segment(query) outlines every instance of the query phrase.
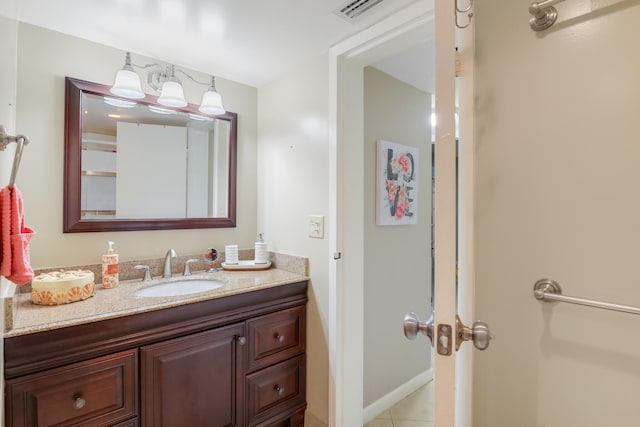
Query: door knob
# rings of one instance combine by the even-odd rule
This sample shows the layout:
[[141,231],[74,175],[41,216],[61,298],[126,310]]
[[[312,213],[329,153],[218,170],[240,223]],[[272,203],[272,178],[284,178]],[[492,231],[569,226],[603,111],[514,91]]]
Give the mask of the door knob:
[[484,350],[488,348],[491,340],[495,338],[490,332],[488,324],[482,321],[475,321],[472,327],[465,326],[456,314],[456,331],[457,335],[456,346],[456,351],[458,350],[463,341],[472,341],[475,347],[480,350]]
[[405,337],[413,341],[419,333],[426,335],[431,341],[433,346],[433,315],[426,321],[422,322],[418,316],[415,312],[411,312],[406,314],[403,321],[404,331]]

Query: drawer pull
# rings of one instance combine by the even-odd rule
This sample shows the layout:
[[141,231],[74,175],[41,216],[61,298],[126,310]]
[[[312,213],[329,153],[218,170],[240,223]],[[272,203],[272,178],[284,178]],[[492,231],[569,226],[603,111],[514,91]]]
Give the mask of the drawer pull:
[[284,387],[280,387],[277,383],[274,387],[274,389],[278,394],[279,395],[283,395],[285,391],[285,389]]
[[242,336],[238,336],[237,339],[239,345],[244,345],[246,342],[246,337]]
[[285,336],[283,335],[279,335],[281,334],[276,333],[275,338],[277,341],[281,343],[285,341]]
[[80,397],[78,397],[74,399],[73,407],[78,410],[83,408],[86,404],[86,400]]

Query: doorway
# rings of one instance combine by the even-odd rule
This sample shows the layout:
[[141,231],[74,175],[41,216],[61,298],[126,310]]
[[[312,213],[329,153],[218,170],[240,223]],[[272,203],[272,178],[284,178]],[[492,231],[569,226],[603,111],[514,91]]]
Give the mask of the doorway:
[[[408,341],[401,332],[399,323],[407,311],[414,310],[424,320],[431,314],[432,288],[432,132],[433,56],[433,34],[431,25],[423,25],[416,33],[416,43],[363,69],[364,95],[364,154],[365,166],[363,222],[364,230],[364,281],[363,402],[365,423],[389,409],[399,401],[432,380],[430,353],[432,349],[428,340]],[[414,183],[407,183],[402,179],[390,181],[383,187],[379,179],[387,179],[385,171],[397,171],[392,162],[403,158],[403,147],[409,147],[411,159],[407,164],[416,179]],[[393,161],[380,163],[380,158],[386,159],[384,146],[388,142],[395,148]],[[405,195],[411,202],[407,212],[397,210]],[[400,70],[409,70],[418,77],[414,83],[403,74]],[[381,220],[396,208],[393,220],[381,224]],[[407,417],[391,411],[389,417]],[[428,418],[425,414],[419,418]]]
[[[401,53],[433,36],[433,5],[421,1],[395,15],[336,47],[330,53],[332,106],[340,100],[341,120],[357,125],[339,127],[341,145],[337,146],[338,134],[332,135],[330,155],[335,160],[331,186],[332,190],[329,227],[336,227],[338,214],[341,228],[330,229],[330,248],[340,248],[333,256],[341,261],[333,264],[329,275],[338,279],[330,287],[330,350],[331,354],[330,425],[359,426],[375,414],[375,409],[390,406],[430,380],[429,363],[430,346],[428,342],[410,343],[402,335],[402,318],[413,300],[416,309],[426,316],[430,306],[431,271],[430,267],[431,223],[430,183],[431,171],[430,94],[422,93],[422,104],[419,111],[410,110],[420,116],[423,133],[418,139],[421,177],[418,210],[421,232],[416,232],[415,225],[381,226],[376,223],[376,170],[379,140],[386,140],[403,145],[411,145],[410,138],[398,131],[385,133],[394,126],[384,126],[385,120],[401,129],[409,113],[392,105],[385,116],[383,107],[372,113],[374,103],[365,87],[383,84],[389,88],[392,83],[412,87],[371,65],[380,63],[383,59]],[[390,310],[392,297],[408,290],[409,286],[398,288],[397,283],[410,284],[416,292],[411,296],[404,295],[402,303]],[[391,267],[406,262],[408,274],[394,281]],[[367,130],[366,122],[382,122],[383,126],[376,130]],[[405,358],[409,353],[418,364],[410,370]],[[412,234],[412,243],[403,254],[403,243]],[[333,124],[338,122],[337,109],[330,111]],[[375,325],[371,323],[383,314],[388,317]],[[399,367],[400,373],[379,372]],[[388,102],[397,91],[392,90],[386,97]],[[384,374],[374,378],[369,375],[376,372]],[[385,342],[382,337],[388,338],[394,342]],[[368,76],[374,82],[367,85]]]

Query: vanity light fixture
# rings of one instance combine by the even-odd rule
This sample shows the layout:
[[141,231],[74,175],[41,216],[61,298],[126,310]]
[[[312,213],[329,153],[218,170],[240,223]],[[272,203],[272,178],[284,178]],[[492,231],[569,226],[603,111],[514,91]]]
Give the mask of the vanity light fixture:
[[[176,107],[180,108],[189,105],[185,98],[182,86],[179,80],[175,76],[175,68],[172,64],[170,67],[170,73],[162,83],[162,87],[160,95],[157,100],[159,104],[171,107]],[[158,73],[158,78],[160,81],[164,79],[162,75]]]
[[182,70],[173,66],[164,67],[158,64],[149,64],[142,66],[134,65],[131,61],[130,52],[126,52],[125,65],[117,74],[115,82],[110,92],[121,97],[133,99],[140,99],[146,97],[141,88],[140,77],[134,72],[133,67],[144,69],[153,68],[155,69],[148,71],[147,81],[148,85],[160,93],[157,102],[162,105],[169,107],[180,108],[187,106],[188,102],[185,98],[181,81],[174,75],[179,72],[197,84],[207,85],[208,89],[203,95],[201,104],[198,109],[201,113],[213,115],[223,115],[226,111],[222,104],[222,99],[215,87],[215,79],[212,75],[210,83],[204,83],[197,80]]
[[145,97],[144,91],[142,91],[140,79],[133,69],[129,52],[126,52],[125,63],[123,68],[117,72],[114,85],[110,90],[111,93],[123,97],[133,99],[141,99]]
[[201,104],[198,110],[203,113],[207,114],[218,115],[224,114],[226,112],[223,106],[221,96],[217,91],[215,87],[215,77],[212,76],[210,85],[207,91],[203,95]]

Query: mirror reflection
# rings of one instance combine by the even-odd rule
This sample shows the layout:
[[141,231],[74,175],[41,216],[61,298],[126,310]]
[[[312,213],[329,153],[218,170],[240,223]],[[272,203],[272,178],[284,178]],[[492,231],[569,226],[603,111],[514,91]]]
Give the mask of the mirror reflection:
[[138,102],[115,97],[108,92],[108,87],[67,78],[67,115],[65,185],[65,232],[174,228],[226,227],[235,226],[235,136],[237,115],[228,112],[221,116],[204,115],[190,106],[183,109],[169,109],[153,103],[150,95]]
[[183,218],[226,217],[228,212],[228,185],[227,166],[229,158],[228,142],[230,134],[228,122],[210,117],[155,107],[105,96],[83,93],[82,147],[81,219]]

